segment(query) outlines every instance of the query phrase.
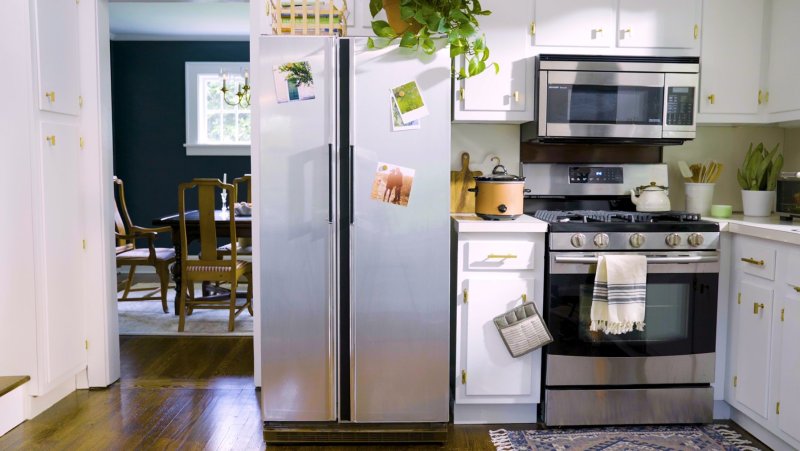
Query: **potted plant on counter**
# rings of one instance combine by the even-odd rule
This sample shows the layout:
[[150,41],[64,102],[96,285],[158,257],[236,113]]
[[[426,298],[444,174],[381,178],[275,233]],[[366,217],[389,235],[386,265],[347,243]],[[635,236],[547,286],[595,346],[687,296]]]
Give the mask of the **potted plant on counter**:
[[[450,57],[455,58],[464,54],[465,64],[456,75],[459,80],[480,74],[490,65],[499,72],[498,63],[488,63],[489,49],[486,45],[484,36],[478,34],[478,17],[488,15],[492,12],[481,8],[480,0],[370,0],[370,12],[373,18],[382,10],[386,11],[387,20],[373,20],[372,25],[373,32],[380,38],[380,45],[384,46],[400,38],[399,46],[406,48],[420,48],[427,54],[432,54],[437,51],[435,40],[445,40],[450,47]],[[376,45],[376,41],[370,37],[367,45],[373,49]]]
[[737,178],[742,190],[744,216],[770,216],[775,206],[775,191],[777,187],[777,181],[783,166],[783,155],[778,152],[779,143],[769,152],[761,142],[755,147],[751,143],[742,166],[737,172]]

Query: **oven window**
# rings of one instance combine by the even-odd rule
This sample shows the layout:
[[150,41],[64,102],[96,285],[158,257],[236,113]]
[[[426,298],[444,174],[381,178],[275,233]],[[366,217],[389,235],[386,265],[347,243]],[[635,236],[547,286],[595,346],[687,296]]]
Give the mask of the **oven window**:
[[545,315],[548,327],[555,341],[546,347],[547,353],[557,355],[613,357],[678,355],[714,352],[715,342],[718,273],[650,273],[648,276],[644,332],[636,330],[621,336],[589,331],[594,274],[550,274],[547,288],[548,296]]
[[663,87],[587,85],[550,84],[548,88],[547,113],[547,122],[552,123],[615,124],[661,125],[663,114]]
[[589,343],[595,343],[607,341],[642,342],[663,342],[687,340],[690,338],[689,321],[691,314],[689,310],[689,302],[691,298],[690,286],[682,284],[648,284],[645,314],[645,331],[636,330],[622,335],[609,335],[602,332],[593,332],[589,330],[593,288],[592,284],[583,284],[580,288],[580,326],[578,330],[580,340]]

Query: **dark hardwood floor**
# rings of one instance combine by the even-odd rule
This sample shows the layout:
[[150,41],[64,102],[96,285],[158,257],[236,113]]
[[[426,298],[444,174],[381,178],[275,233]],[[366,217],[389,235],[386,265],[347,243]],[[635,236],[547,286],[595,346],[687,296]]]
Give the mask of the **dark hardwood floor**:
[[[80,390],[71,394],[37,417],[18,426],[0,439],[0,450],[75,450],[144,449],[264,450],[260,412],[260,397],[253,384],[253,337],[121,337],[121,380],[106,389]],[[447,445],[384,446],[380,450],[493,450],[488,431],[502,425],[451,426]],[[269,449],[315,451],[363,450],[374,449],[375,445],[357,446],[270,446]],[[515,429],[524,427],[531,430],[536,425],[515,425]]]

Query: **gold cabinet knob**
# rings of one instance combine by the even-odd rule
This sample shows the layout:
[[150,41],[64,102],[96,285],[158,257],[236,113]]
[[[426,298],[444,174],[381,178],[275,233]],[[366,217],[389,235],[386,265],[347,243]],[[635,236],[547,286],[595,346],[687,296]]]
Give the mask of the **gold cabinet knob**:
[[55,135],[50,135],[46,137],[46,141],[48,142],[50,146],[55,146],[56,144],[56,139]]
[[45,95],[49,100],[50,103],[54,103],[55,101],[55,92],[53,91],[49,91],[45,93]]
[[754,302],[754,314],[758,315],[759,313],[759,309],[763,309],[765,308],[765,304],[756,302],[755,304]]
[[713,94],[709,94],[707,98],[710,104],[714,104],[715,102],[715,95]]

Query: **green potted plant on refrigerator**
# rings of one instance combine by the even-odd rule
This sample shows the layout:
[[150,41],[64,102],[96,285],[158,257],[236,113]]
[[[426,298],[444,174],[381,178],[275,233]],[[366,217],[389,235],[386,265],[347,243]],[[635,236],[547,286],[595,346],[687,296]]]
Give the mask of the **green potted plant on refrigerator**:
[[751,142],[742,166],[737,172],[737,178],[742,190],[743,209],[746,216],[769,216],[774,209],[776,200],[775,193],[777,186],[777,181],[783,166],[783,156],[779,151],[779,143],[769,152],[761,142],[755,148]]
[[499,71],[499,64],[488,62],[490,52],[483,35],[478,32],[478,17],[489,15],[491,11],[482,9],[479,0],[370,0],[370,13],[374,19],[383,9],[386,13],[387,20],[372,20],[372,28],[378,39],[369,38],[368,43],[369,48],[388,45],[398,39],[400,47],[414,49],[419,48],[427,54],[434,54],[437,50],[436,41],[444,41],[449,45],[451,58],[464,57],[466,62],[455,75],[459,80],[480,74],[488,67],[493,67],[495,72]]

